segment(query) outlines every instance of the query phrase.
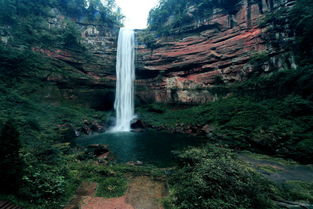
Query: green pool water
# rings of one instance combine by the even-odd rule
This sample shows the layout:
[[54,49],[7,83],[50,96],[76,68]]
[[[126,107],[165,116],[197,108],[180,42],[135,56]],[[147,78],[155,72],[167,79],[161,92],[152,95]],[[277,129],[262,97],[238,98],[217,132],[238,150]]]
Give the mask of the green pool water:
[[110,133],[106,133],[85,137],[80,138],[75,140],[76,144],[83,146],[87,146],[90,144],[107,144],[114,157],[115,161],[123,163],[131,161],[141,161],[146,164],[152,164],[158,166],[170,166],[175,163],[174,156],[172,152],[174,150],[179,150],[187,147],[193,145],[200,145],[202,141],[201,138],[182,134],[173,134],[153,131],[151,132],[130,132]]

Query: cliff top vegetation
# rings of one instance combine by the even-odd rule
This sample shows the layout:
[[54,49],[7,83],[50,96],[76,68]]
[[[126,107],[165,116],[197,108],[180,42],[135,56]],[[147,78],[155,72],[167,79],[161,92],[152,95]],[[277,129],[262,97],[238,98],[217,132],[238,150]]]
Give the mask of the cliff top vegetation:
[[213,12],[213,10],[218,8],[229,14],[233,14],[237,12],[239,0],[177,0],[160,0],[159,5],[150,11],[149,17],[148,19],[149,29],[157,32],[164,33],[170,28],[176,28],[180,27],[185,24],[191,23],[196,21],[200,21],[210,16]]

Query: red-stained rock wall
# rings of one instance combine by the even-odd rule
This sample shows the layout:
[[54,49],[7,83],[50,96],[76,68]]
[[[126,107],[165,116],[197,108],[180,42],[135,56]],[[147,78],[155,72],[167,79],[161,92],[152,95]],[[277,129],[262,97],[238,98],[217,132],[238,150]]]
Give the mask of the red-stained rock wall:
[[216,10],[210,18],[199,23],[192,24],[171,32],[172,36],[163,37],[158,40],[158,48],[153,50],[149,49],[143,44],[138,46],[137,71],[137,90],[138,98],[143,101],[152,102],[167,102],[200,103],[216,100],[216,96],[211,93],[209,89],[221,81],[227,84],[239,81],[246,79],[247,75],[255,70],[249,61],[253,55],[259,52],[266,52],[271,58],[271,63],[266,63],[261,68],[265,71],[271,71],[281,67],[284,63],[283,59],[290,59],[290,63],[294,63],[293,58],[288,55],[280,56],[286,52],[274,50],[269,43],[266,42],[264,38],[267,27],[260,27],[258,26],[267,12],[278,8],[291,6],[293,1],[277,1],[265,0],[261,3],[254,3],[250,0],[245,0],[241,2],[241,8],[236,15],[229,15],[220,10]]
[[[272,47],[266,40],[266,32],[269,27],[260,27],[259,24],[268,12],[279,8],[292,6],[295,0],[265,0],[253,2],[253,0],[241,0],[239,11],[234,15],[229,15],[217,8],[209,18],[171,31],[170,36],[157,38],[157,49],[152,50],[146,47],[144,43],[140,43],[141,30],[137,32],[138,40],[136,71],[136,97],[138,103],[162,102],[167,103],[201,103],[213,101],[219,97],[212,92],[211,88],[222,82],[226,84],[245,80],[250,73],[257,70],[249,61],[253,55],[259,52],[265,52],[270,57],[269,61],[258,67],[265,72],[269,72],[285,67],[286,64],[295,68],[293,57],[289,53]],[[33,47],[33,51],[40,52],[52,58],[54,66],[60,70],[43,73],[42,76],[49,82],[57,84],[57,88],[66,99],[76,98],[75,103],[80,101],[88,103],[102,99],[95,106],[99,107],[106,106],[108,110],[113,106],[115,86],[115,67],[116,45],[118,33],[118,28],[109,28],[105,26],[90,24],[75,23],[81,28],[82,41],[86,48],[86,52],[82,53],[62,49],[46,49]],[[49,21],[50,27],[62,27],[63,15],[58,15]],[[284,34],[277,34],[280,38]]]

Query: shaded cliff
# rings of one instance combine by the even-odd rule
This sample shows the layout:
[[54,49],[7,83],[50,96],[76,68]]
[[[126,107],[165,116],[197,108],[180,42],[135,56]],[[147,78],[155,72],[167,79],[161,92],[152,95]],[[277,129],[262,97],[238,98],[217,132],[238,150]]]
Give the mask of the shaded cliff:
[[[40,53],[50,58],[52,63],[60,70],[59,72],[51,71],[43,78],[50,83],[55,84],[59,92],[59,96],[75,103],[84,104],[92,108],[100,110],[111,110],[113,107],[115,84],[115,63],[117,36],[119,30],[118,26],[112,28],[104,25],[89,23],[90,24],[77,22],[81,36],[81,43],[84,47],[84,49],[79,51],[64,49],[48,49],[33,47],[32,50]],[[61,18],[63,16],[57,16],[58,20],[51,27],[58,27],[58,24],[62,23]],[[51,93],[51,97],[55,96]]]
[[[48,0],[43,2],[29,1],[21,1],[19,5],[16,1],[0,2],[1,11],[5,9],[10,12],[0,13],[0,104],[1,108],[0,125],[11,118],[16,119],[23,141],[47,139],[58,140],[71,139],[82,133],[89,134],[93,131],[102,131],[109,116],[107,112],[113,109],[115,82],[115,60],[117,35],[120,25],[112,14],[104,7],[92,8],[82,7],[85,5],[76,5],[73,11],[61,6],[68,1],[52,1]],[[34,3],[38,3],[38,8],[33,9]]]
[[[205,19],[193,18],[192,11],[190,15],[193,21],[183,24],[179,27],[171,27],[165,36],[155,35],[153,31],[137,31],[138,43],[136,73],[136,91],[138,104],[156,102],[177,103],[203,103],[216,100],[218,96],[212,88],[217,86],[230,84],[236,82],[246,80],[251,74],[271,72],[283,68],[296,68],[293,54],[284,48],[273,46],[274,39],[282,44],[290,39],[287,29],[280,33],[275,33],[273,38],[268,36],[268,31],[271,25],[261,24],[268,13],[273,11],[290,7],[295,4],[293,0],[280,0],[260,1],[245,0],[236,2],[236,10],[229,12],[220,8],[214,8]],[[31,48],[33,52],[38,53],[48,58],[50,65],[35,75],[40,79],[49,83],[49,87],[45,91],[51,101],[64,99],[74,103],[79,103],[100,110],[111,110],[113,106],[115,83],[115,60],[117,40],[119,25],[109,25],[105,22],[87,21],[82,18],[70,18],[55,7],[45,19],[51,33],[57,30],[65,30],[74,24],[75,29],[78,33],[78,41],[81,47],[49,46],[33,44]],[[2,26],[0,35],[3,45],[10,45],[13,36],[11,28]],[[149,41],[145,40],[147,35],[153,38]],[[171,22],[172,17],[169,17],[165,24]],[[21,46],[14,46],[18,51]]]
[[[79,104],[99,110],[111,110],[114,97],[114,92],[112,91],[115,87],[113,75],[115,74],[115,61],[117,34],[120,26],[118,14],[110,11],[111,7],[100,4],[100,2],[91,4],[87,7],[83,1],[71,2],[75,5],[73,5],[66,1],[48,1],[38,3],[38,8],[32,9],[34,1],[23,1],[18,4],[14,1],[10,1],[1,3],[2,10],[9,10],[0,14],[0,47],[3,53],[1,60],[0,80],[4,83],[8,81],[7,77],[15,78],[25,82],[29,81],[34,83],[34,80],[45,83],[44,87],[38,90],[37,95],[41,95],[43,100],[51,102],[55,102],[66,101],[75,104]],[[15,61],[21,60],[26,61],[19,66]]]
[[[273,38],[282,42],[287,41],[288,35],[285,31],[281,33],[276,33],[274,37],[269,37],[267,33],[270,27],[268,24],[260,24],[268,13],[283,8],[288,8],[294,4],[294,0],[281,0],[259,1],[245,0],[236,2],[236,10],[230,13],[220,8],[214,8],[205,19],[193,18],[191,12],[190,16],[194,21],[184,23],[179,27],[172,27],[165,36],[154,35],[154,31],[137,31],[138,40],[136,74],[136,91],[138,104],[156,102],[203,103],[213,101],[219,96],[210,88],[220,85],[224,85],[245,80],[253,73],[271,72],[281,68],[296,68],[294,57],[290,52],[280,47],[273,47]],[[50,16],[46,18],[50,31],[69,28],[67,21],[71,21],[75,26],[79,34],[79,42],[84,48],[76,49],[65,47],[58,47],[32,46],[33,51],[48,57],[51,62],[51,67],[38,74],[39,78],[47,81],[55,87],[46,90],[51,100],[65,99],[76,103],[80,103],[99,110],[110,110],[113,106],[115,82],[115,64],[116,46],[119,26],[99,22],[87,21],[82,18],[69,18],[57,9],[52,9]],[[1,27],[1,41],[6,44],[11,38],[9,27]],[[145,39],[147,35],[153,37],[149,44]],[[172,17],[169,17],[165,24],[171,22]]]
[[[146,32],[142,31],[138,32],[139,44],[138,48],[137,75],[138,96],[142,101],[153,102],[151,101],[160,102],[202,103],[215,100],[217,95],[209,90],[213,87],[222,84],[227,84],[245,80],[253,73],[271,72],[283,68],[296,68],[294,57],[290,52],[278,47],[274,48],[271,41],[268,36],[267,32],[270,26],[266,24],[260,24],[268,13],[272,11],[284,8],[288,8],[294,5],[294,1],[256,1],[247,0],[241,1],[236,5],[238,9],[235,13],[230,14],[221,9],[214,9],[208,18],[202,19],[180,27],[173,28],[166,33],[169,35],[156,37],[153,45],[149,45],[145,39]],[[288,40],[287,30],[283,32],[275,34],[274,39],[278,39],[281,43]],[[254,61],[261,61],[265,60],[261,65]]]

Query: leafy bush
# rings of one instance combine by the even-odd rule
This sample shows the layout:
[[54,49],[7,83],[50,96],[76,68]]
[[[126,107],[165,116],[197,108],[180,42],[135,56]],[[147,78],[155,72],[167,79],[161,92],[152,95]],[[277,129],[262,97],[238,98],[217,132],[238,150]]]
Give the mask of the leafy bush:
[[268,52],[264,51],[260,52],[259,52],[251,56],[250,60],[248,61],[253,65],[257,65],[262,64],[269,59],[268,54]]
[[246,81],[241,83],[235,84],[233,88],[234,93],[239,96],[251,96],[258,100],[262,100],[270,98],[283,98],[291,94],[298,95],[304,98],[313,101],[313,85],[310,81],[313,77],[313,66],[307,66],[294,70],[283,70],[267,75],[260,76],[260,75],[252,77]]
[[177,155],[180,163],[180,167],[170,180],[170,185],[171,195],[166,204],[168,208],[185,209],[201,208],[206,209],[213,209],[217,208],[226,209],[239,208],[243,209],[260,208],[275,208],[270,200],[272,191],[272,185],[251,169],[242,162],[236,159],[234,155],[228,150],[222,148],[212,147],[206,147],[202,148],[192,148]]
[[147,47],[148,48],[152,50],[158,48],[158,45],[156,41],[157,41],[155,36],[156,35],[151,32],[152,31],[147,32],[149,31],[143,31],[145,32],[141,33],[140,34],[137,38],[138,41],[144,43]]
[[292,9],[290,15],[290,22],[292,30],[295,32],[296,37],[296,41],[293,46],[298,56],[298,59],[301,65],[305,65],[313,63],[312,55],[313,57],[313,17],[312,13],[313,5],[313,0],[301,0],[296,2],[296,5]]
[[[305,66],[313,63],[313,58],[312,60],[313,52],[313,17],[312,13],[313,5],[313,0],[298,0],[294,7],[288,8],[281,8],[272,12],[272,13],[267,14],[263,22],[262,26],[268,25],[269,29],[267,32],[266,37],[267,41],[269,41],[273,47],[295,52],[297,64],[301,66]],[[279,35],[283,33],[284,38]]]
[[313,182],[295,181],[288,181],[281,185],[281,190],[285,193],[284,195],[289,198],[287,199],[296,200],[307,201],[313,203]]
[[44,140],[38,141],[39,140],[29,141],[27,146],[24,146],[22,154],[22,158],[25,164],[23,172],[23,176],[19,193],[19,196],[31,203],[34,203],[42,208],[60,208],[60,207],[68,197],[66,194],[71,186],[69,185],[71,180],[69,176],[69,170],[64,158],[59,150],[54,147],[50,142]]

